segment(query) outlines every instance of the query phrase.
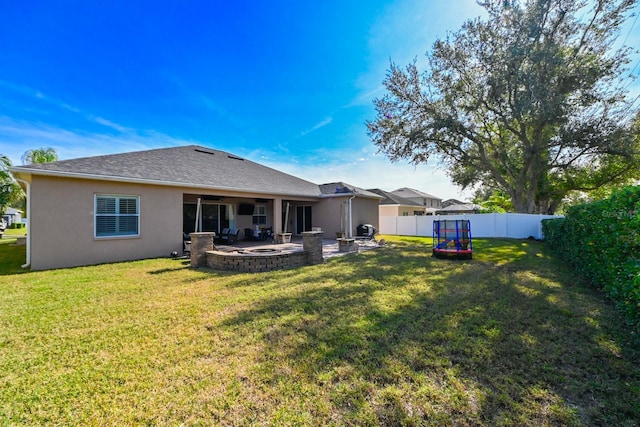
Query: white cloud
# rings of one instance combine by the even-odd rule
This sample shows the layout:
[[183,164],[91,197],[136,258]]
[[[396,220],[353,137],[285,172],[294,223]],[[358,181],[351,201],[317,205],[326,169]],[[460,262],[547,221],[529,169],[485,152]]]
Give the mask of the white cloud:
[[206,108],[213,112],[219,117],[229,124],[230,124],[237,128],[243,128],[247,127],[247,123],[241,118],[234,114],[230,112],[220,103],[216,101],[210,97],[206,96],[201,93],[194,93],[195,98],[199,100]]
[[12,92],[28,97],[30,97],[55,107],[77,113],[81,111],[80,110],[60,100],[45,94],[41,91],[26,85],[18,84],[0,79],[0,86]]
[[[360,93],[347,104],[342,108],[347,108],[357,106],[371,106],[373,98],[378,98],[382,96],[385,92],[385,88],[380,81],[377,86],[373,89],[364,91],[364,93]],[[363,79],[362,75],[359,79]]]
[[[432,164],[414,166],[404,163],[392,163],[384,156],[375,154],[373,147],[366,146],[358,150],[347,151],[343,150],[331,151],[324,149],[317,150],[304,159],[288,156],[284,158],[268,151],[254,151],[245,156],[255,161],[279,170],[318,184],[342,181],[363,188],[379,188],[389,191],[402,187],[410,187],[444,198],[465,198],[471,196],[470,192],[464,192],[450,183],[444,172]],[[116,135],[67,130],[39,123],[18,122],[6,117],[0,117],[0,153],[8,156],[14,165],[20,165],[22,156],[26,150],[41,147],[53,147],[61,159],[66,159],[193,144],[203,144],[198,142],[176,138],[151,130],[139,131],[124,128],[128,132]],[[236,150],[231,147],[216,147],[231,152]],[[105,125],[112,123],[103,118]]]
[[342,181],[365,189],[370,188],[378,188],[388,191],[403,187],[414,188],[435,195],[444,199],[453,198],[467,198],[472,196],[471,191],[463,191],[451,183],[449,179],[443,171],[437,168],[435,161],[425,165],[414,166],[403,162],[393,163],[381,155],[376,155],[365,149],[368,153],[363,157],[363,151],[346,152],[342,151],[331,153],[323,152],[324,156],[331,160],[320,162],[307,161],[303,162],[293,162],[288,159],[281,161],[259,159],[262,163],[276,169],[318,184]]
[[128,133],[133,132],[133,129],[127,128],[111,121],[103,118],[101,117],[93,117],[93,120],[97,123],[115,130],[122,133]]
[[306,130],[302,132],[298,135],[298,138],[303,137],[323,127],[328,125],[333,121],[333,117],[328,117],[318,123],[309,129]]
[[124,128],[128,132],[114,135],[82,131],[72,131],[41,123],[19,122],[7,117],[0,117],[0,153],[9,157],[14,165],[20,165],[22,156],[26,150],[42,147],[51,147],[55,149],[60,159],[66,159],[134,151],[165,147],[194,144],[195,142],[172,137],[152,130],[144,131],[136,131]]
[[486,14],[483,8],[474,0],[456,0],[455,8],[451,2],[426,2],[422,0],[400,0],[390,3],[371,28],[369,33],[368,50],[369,62],[368,69],[357,78],[356,85],[360,90],[360,94],[355,97],[348,106],[370,104],[371,100],[384,94],[384,88],[381,84],[391,61],[401,66],[406,65],[416,58],[421,69],[426,68],[426,60],[425,53],[431,50],[433,44],[437,38],[445,38],[447,32],[458,30],[465,21]]

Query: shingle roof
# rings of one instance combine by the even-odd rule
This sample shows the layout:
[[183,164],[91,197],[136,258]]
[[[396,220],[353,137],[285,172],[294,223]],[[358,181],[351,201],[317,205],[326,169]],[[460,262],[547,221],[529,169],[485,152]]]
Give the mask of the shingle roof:
[[28,165],[12,168],[14,172],[82,177],[87,178],[109,179],[160,184],[192,186],[206,188],[289,195],[318,197],[321,195],[318,185],[226,152],[194,145],[74,159],[41,164]]
[[438,214],[440,212],[472,212],[482,210],[483,206],[477,204],[469,203],[462,204],[456,204],[450,205],[444,208],[437,210]]
[[346,183],[342,182],[336,182],[332,183],[321,184],[319,187],[322,194],[326,196],[331,195],[339,195],[344,194],[359,195],[365,197],[380,199],[382,198],[380,195]]
[[460,201],[456,199],[448,199],[442,202],[442,207],[445,208],[449,206],[458,204],[459,205],[465,204],[465,202]]
[[380,189],[369,189],[366,191],[372,192],[379,195],[385,198],[379,203],[382,205],[395,205],[410,206],[423,207],[421,204],[385,191]]
[[433,199],[442,200],[439,197],[426,193],[420,191],[412,188],[403,187],[395,190],[390,193],[406,198],[412,198],[416,197],[429,198]]

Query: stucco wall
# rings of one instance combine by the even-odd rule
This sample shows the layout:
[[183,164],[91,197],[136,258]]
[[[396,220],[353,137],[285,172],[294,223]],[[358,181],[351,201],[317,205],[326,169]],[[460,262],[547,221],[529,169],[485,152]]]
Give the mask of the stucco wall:
[[425,215],[425,208],[420,206],[410,206],[390,205],[386,206],[384,205],[380,205],[379,210],[379,216],[408,216]]
[[[341,232],[341,206],[347,202],[350,197],[332,197],[321,200],[321,202],[314,206],[314,225],[321,226],[326,238],[335,238],[337,232]],[[357,226],[360,224],[371,224],[378,228],[379,220],[378,222],[379,214],[378,210],[379,204],[379,199],[371,199],[360,197],[356,197],[351,201],[352,205],[352,236],[356,235]]]
[[[182,189],[135,184],[34,176],[31,189],[30,236],[31,234],[31,267],[35,270],[85,265],[164,256],[168,256],[174,249],[181,253],[182,247],[181,235],[182,229]],[[96,193],[107,194],[140,195],[140,236],[129,238],[94,238],[94,197]]]
[[353,228],[352,232],[355,237],[356,233],[357,227],[360,224],[372,224],[379,231],[379,213],[378,209],[379,205],[379,199],[359,198],[352,200],[352,224]]
[[403,216],[399,212],[399,207],[396,205],[380,205],[379,208],[379,215],[382,216]]
[[341,213],[341,205],[348,199],[345,197],[331,197],[322,200],[313,206],[313,226],[321,227],[324,232],[325,238],[335,238],[337,232],[341,232],[341,221],[340,217]]
[[236,228],[240,230],[239,239],[245,239],[244,229],[247,228],[255,229],[253,222],[253,215],[238,215],[238,205],[241,203],[246,203],[254,205],[262,205],[266,207],[266,224],[258,226],[260,227],[273,227],[274,223],[273,212],[273,201],[257,202],[253,199],[236,199],[234,201],[236,212]]

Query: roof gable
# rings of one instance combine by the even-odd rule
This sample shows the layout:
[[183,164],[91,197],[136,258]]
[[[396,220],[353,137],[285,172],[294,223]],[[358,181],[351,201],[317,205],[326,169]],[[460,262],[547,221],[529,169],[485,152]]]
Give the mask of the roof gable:
[[482,210],[483,206],[477,204],[471,203],[465,203],[461,204],[453,204],[441,209],[438,209],[437,212],[474,212]]
[[353,195],[366,197],[371,198],[381,199],[384,197],[373,192],[342,182],[336,182],[332,183],[328,183],[319,185],[320,190],[322,194],[326,196],[335,195]]
[[408,198],[428,198],[432,199],[441,200],[442,199],[438,197],[412,188],[403,187],[395,190],[391,192],[391,193],[401,197]]
[[466,203],[455,199],[448,199],[442,202],[442,207],[445,208],[452,205],[461,205]]
[[385,198],[379,203],[382,205],[393,205],[412,206],[424,208],[421,204],[385,191],[380,189],[370,189],[366,191],[372,192],[381,196]]

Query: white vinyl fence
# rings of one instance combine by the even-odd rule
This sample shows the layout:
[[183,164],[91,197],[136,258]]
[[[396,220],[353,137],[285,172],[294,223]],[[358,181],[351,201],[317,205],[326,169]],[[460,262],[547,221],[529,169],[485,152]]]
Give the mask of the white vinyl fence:
[[433,230],[433,221],[438,220],[469,219],[472,237],[525,238],[532,236],[537,239],[543,239],[541,220],[546,219],[563,217],[556,215],[538,215],[509,213],[503,214],[490,213],[484,214],[447,215],[437,216],[379,216],[380,234],[412,236],[432,236]]

